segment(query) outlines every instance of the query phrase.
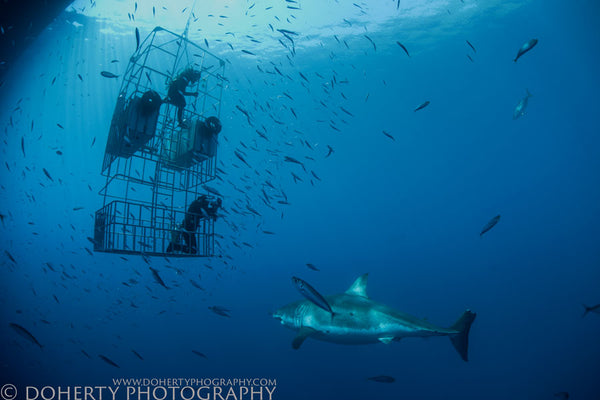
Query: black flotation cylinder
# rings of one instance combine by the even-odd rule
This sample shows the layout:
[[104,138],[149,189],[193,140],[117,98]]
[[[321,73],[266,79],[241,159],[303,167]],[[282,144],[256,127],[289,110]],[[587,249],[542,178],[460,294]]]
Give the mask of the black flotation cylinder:
[[206,119],[205,122],[206,127],[208,128],[211,133],[216,134],[220,133],[222,126],[220,121],[217,117],[211,116]]
[[162,102],[160,95],[156,91],[152,90],[148,90],[142,95],[139,107],[140,107],[139,112],[144,116],[150,115],[154,113],[159,109]]

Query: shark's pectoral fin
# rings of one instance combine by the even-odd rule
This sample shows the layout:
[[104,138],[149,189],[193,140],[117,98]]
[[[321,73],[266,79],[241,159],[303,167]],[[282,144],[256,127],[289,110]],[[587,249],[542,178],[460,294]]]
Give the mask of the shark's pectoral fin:
[[315,332],[315,330],[311,328],[306,327],[302,327],[299,331],[297,335],[292,342],[292,348],[296,350],[300,348],[305,339]]
[[299,349],[303,342],[308,336],[303,336],[299,335],[295,337],[292,342],[292,348],[295,350]]
[[377,339],[384,344],[389,344],[396,339],[393,337],[382,337]]

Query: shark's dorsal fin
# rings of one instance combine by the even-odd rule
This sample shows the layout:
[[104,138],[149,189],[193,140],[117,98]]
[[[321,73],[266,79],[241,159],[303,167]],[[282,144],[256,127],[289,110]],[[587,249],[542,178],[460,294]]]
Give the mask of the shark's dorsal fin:
[[355,281],[351,286],[345,293],[350,295],[354,295],[363,297],[368,298],[367,291],[366,292],[368,273],[365,273],[355,280]]

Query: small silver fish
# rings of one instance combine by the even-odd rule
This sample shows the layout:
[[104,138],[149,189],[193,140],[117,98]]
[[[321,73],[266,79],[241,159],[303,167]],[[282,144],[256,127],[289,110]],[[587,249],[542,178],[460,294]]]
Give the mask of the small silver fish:
[[104,77],[109,78],[118,78],[119,76],[111,72],[107,71],[101,71],[101,75]]
[[324,157],[327,158],[333,153],[334,153],[334,149],[331,146],[327,145],[328,149],[328,152],[326,156]]
[[429,105],[430,103],[430,101],[426,101],[420,105],[414,110],[415,112],[423,109]]
[[113,361],[107,357],[103,355],[98,355],[98,357],[106,363],[114,367],[119,368],[120,368],[118,364],[117,364]]
[[309,284],[303,280],[296,277],[292,277],[292,281],[301,294],[313,303],[324,310],[334,315],[333,311],[327,300],[315,289]]
[[395,138],[390,134],[384,130],[385,131],[382,131],[384,135],[391,139],[395,141]]
[[230,310],[224,307],[220,306],[209,306],[208,308],[216,314],[221,316],[229,318],[231,317],[229,313],[231,312]]
[[592,306],[588,306],[584,304],[583,305],[584,309],[585,308],[584,314],[581,316],[584,317],[590,312],[598,314],[600,314],[600,304],[599,304]]
[[410,56],[410,55],[407,49],[403,44],[398,41],[396,43],[402,48],[407,55],[409,58]]
[[532,49],[538,43],[538,39],[532,39],[523,44],[522,46],[519,50],[517,55],[516,58],[512,61],[516,62],[523,55]]
[[140,35],[139,30],[136,26],[135,30],[136,46],[136,52],[139,48],[140,42]]
[[526,88],[526,96],[519,101],[519,102],[515,108],[513,114],[513,120],[515,120],[524,115],[527,107],[528,105],[528,100],[532,95]]
[[164,282],[160,276],[157,270],[151,267],[149,267],[156,282],[162,286],[166,289],[169,289]]
[[394,378],[390,376],[382,375],[378,375],[380,376],[376,376],[367,378],[367,380],[368,380],[381,383],[391,383],[395,382],[395,378]]
[[500,218],[500,215],[497,215],[494,217],[485,225],[480,233],[480,237],[494,227],[498,222]]
[[198,356],[202,358],[207,358],[207,356],[203,353],[200,352],[196,350],[192,350],[192,354],[193,353]]
[[475,48],[469,41],[470,40],[466,40],[466,42],[471,49],[476,53],[476,49]]
[[44,168],[42,168],[44,173],[49,180],[53,182],[54,182],[52,177],[48,171]]
[[287,162],[293,163],[301,165],[304,170],[306,171],[304,164],[296,159],[288,156],[284,156],[284,161]]
[[21,326],[17,324],[13,323],[9,323],[9,326],[21,336],[24,338],[40,347],[41,350],[43,347],[39,342],[28,330]]

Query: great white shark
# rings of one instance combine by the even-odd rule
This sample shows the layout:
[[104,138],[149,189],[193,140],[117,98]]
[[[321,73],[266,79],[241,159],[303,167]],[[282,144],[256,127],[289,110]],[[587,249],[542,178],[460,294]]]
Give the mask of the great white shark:
[[330,296],[324,296],[331,307],[332,313],[327,311],[308,300],[299,301],[283,306],[272,314],[274,318],[280,320],[281,324],[298,332],[292,343],[293,349],[298,349],[307,338],[342,344],[354,345],[376,343],[380,342],[386,344],[408,337],[448,336],[456,350],[464,361],[468,361],[468,337],[470,328],[477,314],[467,310],[450,328],[445,328],[434,325],[424,320],[398,311],[370,299],[367,294],[367,273],[358,278],[346,292]]

